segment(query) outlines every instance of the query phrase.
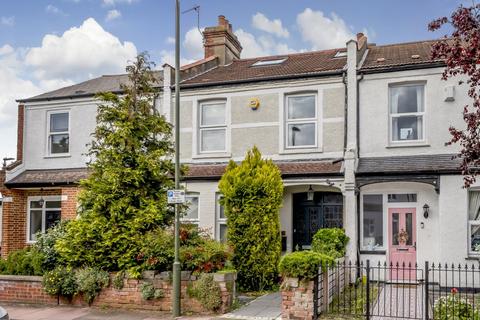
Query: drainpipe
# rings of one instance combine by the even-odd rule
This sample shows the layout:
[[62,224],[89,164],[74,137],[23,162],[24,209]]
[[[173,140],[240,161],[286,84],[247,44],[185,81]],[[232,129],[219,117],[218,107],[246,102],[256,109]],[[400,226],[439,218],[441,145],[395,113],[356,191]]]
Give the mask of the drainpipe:
[[342,73],[342,81],[344,85],[345,90],[344,93],[344,147],[344,151],[346,150],[347,142],[347,134],[348,126],[347,128],[348,122],[348,87],[346,77],[347,72],[345,69]]

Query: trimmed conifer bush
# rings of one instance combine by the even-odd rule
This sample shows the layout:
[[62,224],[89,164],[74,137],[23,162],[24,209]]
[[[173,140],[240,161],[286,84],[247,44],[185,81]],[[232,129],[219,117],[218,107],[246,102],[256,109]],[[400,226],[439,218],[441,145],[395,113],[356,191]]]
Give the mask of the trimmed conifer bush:
[[252,150],[248,151],[244,160],[238,165],[231,160],[226,171],[219,183],[219,189],[224,197],[220,200],[224,208],[227,219],[227,235],[228,243],[233,249],[232,264],[238,272],[238,282],[240,287],[245,290],[264,290],[272,287],[276,282],[278,274],[277,268],[281,253],[281,242],[280,233],[279,210],[282,205],[283,191],[283,184],[280,171],[273,161],[263,159],[259,150],[255,146]]

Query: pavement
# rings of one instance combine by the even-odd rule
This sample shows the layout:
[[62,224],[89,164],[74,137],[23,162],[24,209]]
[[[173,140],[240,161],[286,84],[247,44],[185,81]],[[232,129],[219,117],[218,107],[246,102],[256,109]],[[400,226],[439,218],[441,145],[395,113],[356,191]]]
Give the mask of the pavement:
[[[10,304],[12,305],[1,305],[8,311],[11,320],[161,320],[172,319],[171,313],[159,312],[137,311],[116,309],[106,309],[82,307],[76,307],[58,306],[52,307],[25,305]],[[212,318],[212,316],[185,316],[176,319],[206,320]]]
[[243,306],[238,309],[226,314],[219,317],[219,319],[240,319],[273,320],[281,318],[281,296],[280,292],[275,292],[268,294],[264,295],[254,300]]

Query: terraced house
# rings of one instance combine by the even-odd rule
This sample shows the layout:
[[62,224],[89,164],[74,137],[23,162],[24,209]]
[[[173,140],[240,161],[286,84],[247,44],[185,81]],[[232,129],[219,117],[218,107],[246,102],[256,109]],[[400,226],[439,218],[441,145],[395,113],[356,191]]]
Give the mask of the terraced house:
[[[444,62],[429,60],[431,41],[381,46],[369,43],[361,33],[342,48],[284,55],[241,59],[242,47],[225,17],[220,15],[217,26],[204,29],[204,59],[182,67],[181,96],[181,161],[191,167],[183,181],[191,207],[184,219],[209,230],[214,237],[224,240],[227,232],[226,219],[219,204],[218,182],[229,160],[240,161],[247,150],[256,145],[266,157],[273,159],[281,170],[285,186],[283,207],[280,212],[283,251],[309,248],[313,233],[322,227],[343,227],[351,239],[347,252],[350,259],[366,258],[385,261],[419,261],[436,258],[458,263],[475,254],[480,230],[478,191],[463,189],[458,164],[450,159],[456,147],[445,147],[449,124],[462,125],[461,107],[467,102],[465,90],[454,81],[444,82],[440,80]],[[95,125],[96,105],[94,94],[101,91],[121,92],[119,85],[127,81],[126,75],[109,75],[19,101],[18,150],[17,161],[5,169],[5,183],[0,190],[3,199],[2,256],[35,241],[35,233],[45,230],[58,220],[75,218],[77,182],[87,176],[85,151]],[[166,65],[156,73],[158,93],[156,107],[172,122],[174,114],[173,67]],[[451,235],[454,242],[443,243],[445,234]],[[398,242],[399,235],[407,241]]]

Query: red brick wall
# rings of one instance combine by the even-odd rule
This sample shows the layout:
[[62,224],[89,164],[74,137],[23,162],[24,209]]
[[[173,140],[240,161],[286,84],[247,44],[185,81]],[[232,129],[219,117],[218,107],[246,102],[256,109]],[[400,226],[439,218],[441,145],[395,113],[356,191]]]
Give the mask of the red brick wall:
[[[7,197],[12,197],[12,201],[3,203],[2,243],[1,250],[1,256],[4,258],[13,251],[21,249],[27,246],[27,240],[26,236],[27,230],[27,199],[31,196],[36,196],[67,195],[67,200],[62,202],[62,219],[72,219],[76,217],[77,197],[79,188],[75,186],[69,187],[64,187],[60,189],[42,190],[34,190],[2,189],[3,183],[0,186],[0,192]],[[1,174],[0,181],[3,181]]]
[[303,281],[296,278],[288,278],[283,281],[281,294],[282,296],[282,319],[313,319],[314,283],[313,281]]
[[[163,273],[148,281],[154,284],[154,287],[162,289],[164,293],[164,297],[156,300],[142,300],[140,287],[144,280],[125,279],[123,288],[118,290],[110,286],[102,290],[97,298],[93,301],[93,306],[119,308],[166,311],[170,311],[172,306],[172,284],[169,276]],[[84,306],[86,305],[81,296],[76,296],[72,301],[62,298],[58,301],[56,297],[49,296],[43,289],[41,282],[42,277],[18,276],[0,276],[0,302],[10,302],[32,304],[39,304],[54,305],[58,303],[65,305],[71,305]],[[187,287],[195,281],[195,277],[189,280],[183,277],[181,286],[182,312],[208,313],[197,300],[188,296],[187,291]],[[221,289],[222,295],[222,306],[220,312],[225,313],[230,309],[233,299],[233,292],[229,291],[229,287],[233,289],[234,279],[222,274],[216,280]]]

